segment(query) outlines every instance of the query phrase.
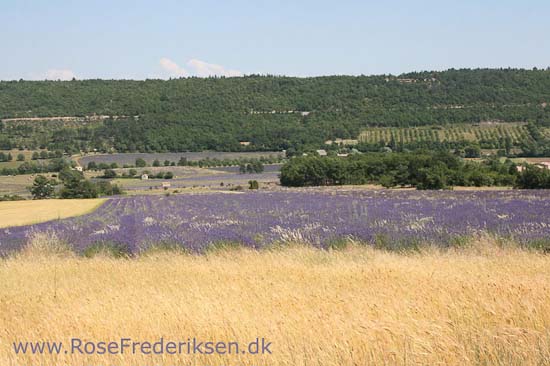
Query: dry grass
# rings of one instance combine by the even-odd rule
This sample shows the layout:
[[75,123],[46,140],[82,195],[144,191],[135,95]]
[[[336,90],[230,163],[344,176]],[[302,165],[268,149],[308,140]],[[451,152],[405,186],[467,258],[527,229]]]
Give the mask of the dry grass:
[[[262,252],[235,250],[199,256],[160,252],[130,260],[102,258],[89,259],[25,255],[0,262],[0,365],[104,364],[131,365],[141,364],[224,365],[414,365],[535,365],[550,364],[550,257],[515,249],[502,249],[485,241],[465,250],[442,253],[432,249],[419,254],[402,255],[355,247],[333,253],[298,247]],[[223,356],[185,355],[156,357],[139,355],[107,356],[62,355],[58,356],[15,356],[11,346],[12,341],[31,340],[69,341],[72,336],[97,341],[131,337],[134,341],[183,340],[193,336],[203,340],[247,342],[256,337],[264,337],[273,343],[271,356],[238,355]]]
[[106,200],[102,199],[86,199],[62,200],[52,199],[53,200],[18,201],[0,202],[0,228],[14,226],[18,226],[32,224],[40,222],[82,215],[91,212],[100,206]]

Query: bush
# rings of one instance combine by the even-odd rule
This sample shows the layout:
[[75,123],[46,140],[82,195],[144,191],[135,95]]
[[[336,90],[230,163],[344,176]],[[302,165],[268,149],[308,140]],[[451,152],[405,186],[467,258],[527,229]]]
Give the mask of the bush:
[[145,160],[141,158],[137,158],[135,161],[135,166],[138,167],[146,167],[147,165],[146,161]]
[[92,258],[98,256],[102,256],[114,258],[124,258],[130,256],[130,251],[128,246],[119,243],[109,242],[98,242],[93,244],[88,247],[83,251],[83,255],[88,258]]
[[115,178],[117,177],[117,173],[113,170],[112,169],[108,169],[104,171],[103,178],[110,179]]

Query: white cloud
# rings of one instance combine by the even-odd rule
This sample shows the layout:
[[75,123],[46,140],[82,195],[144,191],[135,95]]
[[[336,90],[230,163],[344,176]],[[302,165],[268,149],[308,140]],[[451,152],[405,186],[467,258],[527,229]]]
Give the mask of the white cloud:
[[182,68],[173,61],[167,58],[162,58],[160,61],[160,65],[167,74],[171,77],[184,77],[189,76],[189,73],[183,68]]
[[186,64],[193,69],[196,75],[202,77],[215,76],[219,76],[236,77],[243,76],[243,73],[237,70],[233,70],[227,69],[220,65],[215,64],[211,64],[200,60],[192,59]]
[[190,71],[189,71],[168,58],[162,58],[159,63],[166,75],[170,77],[186,77],[191,75],[200,77],[217,76],[236,77],[243,76],[243,73],[237,70],[226,69],[225,67],[216,64],[212,64],[196,59],[191,59],[185,64]]
[[71,80],[76,77],[75,73],[71,70],[67,69],[49,69],[45,74],[45,75],[44,79],[49,80]]

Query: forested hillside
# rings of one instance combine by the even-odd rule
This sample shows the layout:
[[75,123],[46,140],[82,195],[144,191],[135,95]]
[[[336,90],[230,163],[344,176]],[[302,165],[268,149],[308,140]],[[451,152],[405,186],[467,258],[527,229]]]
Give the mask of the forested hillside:
[[[324,145],[324,141],[338,138],[355,139],[368,127],[400,127],[473,123],[489,121],[512,122],[531,122],[534,127],[550,126],[550,70],[505,70],[455,70],[406,74],[398,76],[338,76],[306,78],[263,76],[249,76],[241,78],[188,78],[168,80],[126,81],[89,80],[81,81],[20,81],[0,82],[0,118],[5,119],[0,125],[0,149],[23,147],[31,148],[46,147],[51,150],[63,149],[69,151],[98,149],[104,151],[113,148],[118,151],[269,150],[314,148]],[[71,120],[19,120],[32,117],[82,117]],[[245,147],[239,142],[251,142]]]

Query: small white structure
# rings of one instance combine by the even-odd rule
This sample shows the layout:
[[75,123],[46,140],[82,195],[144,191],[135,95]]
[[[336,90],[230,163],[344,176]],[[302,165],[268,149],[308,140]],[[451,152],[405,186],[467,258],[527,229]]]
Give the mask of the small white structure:
[[243,146],[248,146],[252,143],[249,141],[240,141],[240,145]]
[[334,140],[329,140],[325,141],[325,144],[328,145],[336,144],[341,146],[352,145],[356,145],[360,142],[358,140],[354,139],[345,139],[337,138]]
[[347,153],[338,153],[337,156],[340,157],[346,157],[350,155]]
[[141,180],[148,180],[149,178],[148,174],[142,174],[141,176]]
[[305,116],[304,117],[309,115],[311,112],[307,111],[302,111],[301,114],[301,116]]
[[519,166],[516,166],[516,170],[519,172],[523,172],[525,170],[525,166],[521,165],[517,165]]
[[318,150],[316,150],[317,154],[320,156],[327,156],[327,154],[326,150],[322,149]]
[[83,172],[83,167],[81,166],[77,166],[76,165],[75,170],[79,172]]

